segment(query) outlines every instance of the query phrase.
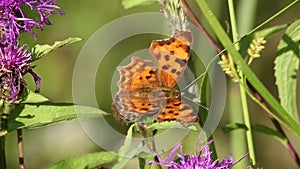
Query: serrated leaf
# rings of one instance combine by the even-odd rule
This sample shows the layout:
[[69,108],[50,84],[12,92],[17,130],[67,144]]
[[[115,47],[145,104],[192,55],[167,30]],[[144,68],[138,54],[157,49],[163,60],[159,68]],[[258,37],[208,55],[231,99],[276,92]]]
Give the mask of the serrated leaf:
[[128,9],[134,7],[143,5],[147,5],[157,2],[157,0],[122,0],[122,4],[125,9]]
[[284,109],[299,123],[299,119],[297,111],[297,92],[296,88],[297,84],[297,75],[299,67],[300,45],[300,20],[297,21],[290,25],[283,36],[279,43],[277,52],[277,56],[275,60],[275,70],[276,84],[278,88],[278,92],[281,104]]
[[32,62],[37,60],[43,57],[53,51],[64,46],[77,42],[82,40],[81,38],[75,37],[71,37],[67,39],[62,41],[57,41],[52,45],[44,44],[46,45],[40,45],[38,44],[33,47],[31,51],[33,55],[32,60]]
[[94,153],[80,156],[78,157],[67,159],[60,161],[47,169],[85,169],[96,168],[94,167],[110,164],[116,161],[117,161],[118,157],[117,155],[109,152],[97,152],[99,153]]
[[30,129],[43,127],[48,125],[71,120],[78,118],[92,118],[101,117],[109,114],[98,109],[86,106],[76,105],[69,103],[56,103],[46,102],[44,103],[37,103],[17,104],[14,110],[10,114],[8,125],[8,132],[18,129],[25,128]]

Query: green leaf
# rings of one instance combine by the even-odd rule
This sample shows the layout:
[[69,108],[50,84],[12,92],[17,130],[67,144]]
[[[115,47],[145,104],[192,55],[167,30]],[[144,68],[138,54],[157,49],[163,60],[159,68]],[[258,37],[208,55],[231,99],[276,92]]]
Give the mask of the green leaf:
[[[300,127],[299,123],[290,116],[277,100],[270,92],[262,83],[250,68],[244,60],[239,52],[236,50],[234,45],[223,28],[215,15],[208,5],[205,0],[196,0],[199,6],[207,20],[209,24],[220,41],[230,55],[231,55],[234,62],[240,69],[246,77],[248,81],[263,98],[271,107],[274,111],[278,113],[282,120],[275,114],[271,112],[272,117],[279,121],[280,123],[294,134],[300,139]],[[289,6],[295,5],[298,2],[294,1]],[[277,13],[279,14],[283,12],[283,10]],[[259,26],[260,27],[266,23],[264,23]],[[283,9],[286,10],[287,8]]]
[[125,9],[128,9],[134,7],[143,5],[147,5],[157,2],[157,0],[122,0],[122,4]]
[[126,157],[121,158],[121,160],[116,164],[111,168],[113,169],[123,169],[124,167],[129,161],[140,153],[144,146],[144,144],[145,143],[141,142],[139,144],[134,147],[131,151],[127,152]]
[[145,158],[138,158],[139,162],[139,169],[145,169],[146,162]]
[[44,96],[41,95],[41,94],[30,91],[29,90],[29,94],[27,96],[26,100],[22,101],[22,103],[40,103],[49,101],[49,99]]
[[117,161],[118,157],[117,155],[109,152],[100,152],[96,153],[93,153],[73,158],[67,159],[60,161],[47,169],[89,169],[94,168],[98,166],[100,166],[112,164],[112,163]]
[[[91,118],[100,117],[104,115],[109,115],[106,113],[98,109],[86,106],[75,105],[71,103],[57,103],[45,102],[43,103],[36,103],[16,104],[15,109],[11,112],[8,123],[8,131],[12,131],[17,129],[24,128],[30,129],[43,127],[48,125],[71,120],[78,118]],[[81,111],[76,112],[79,108]]]
[[[284,143],[285,145],[287,142],[287,138],[279,132],[268,127],[263,125],[255,124],[253,125],[251,125],[252,130],[258,132],[272,136],[278,139]],[[231,123],[233,124],[229,124],[224,127],[223,130],[224,133],[228,133],[238,129],[248,130],[247,126],[245,124],[239,123]]]
[[286,136],[284,136],[279,132],[268,127],[263,125],[255,124],[256,125],[251,125],[251,126],[254,131],[257,131],[271,136],[275,137],[284,143],[287,143],[287,138],[284,137]]
[[124,145],[120,148],[118,153],[120,157],[121,155],[121,157],[123,156],[127,153],[128,153],[129,150],[131,146],[132,142],[133,128],[134,130],[135,124],[132,124],[129,128],[127,132],[126,138],[124,142]]
[[33,47],[31,51],[33,54],[32,62],[37,60],[43,57],[53,51],[66,45],[73,44],[71,43],[77,42],[83,40],[80,38],[76,37],[72,37],[62,41],[57,41],[52,45],[44,44],[46,45],[40,45],[38,44]]
[[247,126],[245,124],[237,123],[231,123],[233,124],[228,124],[223,128],[223,132],[226,133],[228,133],[232,131],[237,129],[241,129],[248,130]]
[[278,88],[278,91],[281,104],[288,113],[299,123],[299,119],[297,111],[297,75],[299,67],[300,47],[300,20],[297,21],[290,25],[283,36],[278,46],[277,56],[275,60],[275,70],[276,84]]
[[180,129],[188,129],[186,128],[197,131],[197,127],[196,129],[195,125],[191,125],[187,127],[184,127],[181,123],[174,121],[169,121],[171,122],[165,121],[167,122],[154,123],[147,127],[147,130],[153,130],[155,129],[160,130],[164,130],[173,128]]
[[136,126],[136,123],[135,123],[131,125],[127,132],[126,138],[124,142],[124,144],[120,149],[118,153],[120,157],[119,159],[119,163],[113,166],[113,169],[120,169],[124,168],[125,165],[140,152],[142,147],[143,147],[143,141],[142,141],[136,145],[133,145],[132,143],[133,131]]

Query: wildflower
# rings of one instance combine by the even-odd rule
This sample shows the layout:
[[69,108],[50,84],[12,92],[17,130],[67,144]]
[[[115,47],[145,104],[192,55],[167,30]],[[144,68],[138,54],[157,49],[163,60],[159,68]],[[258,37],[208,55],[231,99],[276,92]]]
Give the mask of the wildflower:
[[36,91],[38,92],[40,88],[40,78],[33,72],[31,67],[30,66],[32,55],[25,46],[21,46],[9,45],[4,47],[0,45],[0,64],[1,62],[0,69],[0,95],[1,99],[2,99],[9,103],[12,103],[19,99],[20,97],[24,92],[26,88],[26,86],[25,82],[23,78],[23,75],[29,72],[33,77],[37,86],[37,90]]
[[[240,161],[235,162],[231,154],[229,159],[224,159],[220,162],[217,161],[219,160],[214,160],[212,159],[212,155],[213,151],[209,150],[209,145],[214,141],[212,140],[211,140],[203,146],[199,152],[198,151],[198,146],[200,141],[200,137],[196,146],[196,150],[195,154],[186,155],[182,153],[182,144],[180,143],[175,146],[171,151],[169,155],[170,156],[165,159],[163,159],[160,155],[155,152],[155,154],[158,159],[158,161],[151,160],[153,161],[148,162],[148,164],[152,163],[156,163],[159,165],[167,167],[170,169],[225,169],[230,168]],[[177,151],[180,146],[180,153],[178,154],[175,152]]]
[[222,59],[218,62],[225,73],[226,74],[234,79],[231,80],[234,82],[238,82],[240,77],[239,78],[238,71],[239,71],[234,64],[230,55],[228,53],[227,57],[226,55],[222,55],[221,58]]
[[[60,8],[55,5],[57,1],[52,2],[51,0],[0,0],[0,38],[2,44],[7,44],[15,42],[18,37],[19,37],[21,32],[24,31],[31,33],[35,37],[37,36],[33,31],[34,26],[36,26],[43,31],[43,24],[51,25],[50,24],[49,16],[53,14],[63,14],[63,11],[55,11]],[[39,20],[32,19],[26,15],[23,10],[25,6],[29,7],[31,10],[35,10],[39,16]]]
[[247,51],[250,58],[249,57],[248,65],[250,65],[254,59],[259,58],[261,55],[262,50],[265,48],[266,40],[265,41],[264,37],[259,37],[255,39],[254,39],[250,45]]

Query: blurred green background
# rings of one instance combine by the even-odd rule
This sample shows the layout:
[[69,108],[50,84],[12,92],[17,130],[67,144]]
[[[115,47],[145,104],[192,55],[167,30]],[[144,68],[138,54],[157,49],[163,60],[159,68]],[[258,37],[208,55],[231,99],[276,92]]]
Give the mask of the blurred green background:
[[[24,35],[25,41],[30,44],[41,43],[39,44],[52,43],[56,40],[62,40],[72,36],[78,36],[85,40],[62,48],[35,63],[37,66],[34,71],[42,78],[41,87],[41,93],[55,102],[72,102],[72,75],[77,56],[86,41],[93,33],[108,23],[120,17],[130,14],[149,11],[159,12],[159,5],[155,4],[147,6],[143,6],[125,10],[121,5],[121,0],[91,0],[61,1],[56,2],[67,15],[62,16],[56,15],[50,18],[53,25],[45,27],[44,31],[37,31],[38,36],[38,40],[32,42],[34,38]],[[26,168],[33,169],[45,168],[56,162],[63,159],[101,150],[101,148],[94,144],[83,131],[78,121],[76,120],[44,128],[32,130],[24,130],[25,162]],[[286,150],[277,140],[268,136],[254,132],[254,139],[258,164],[259,167],[276,169],[287,168],[296,168],[295,164]],[[221,129],[225,125],[230,122],[229,112],[234,111],[240,114],[238,86],[228,79],[228,95],[231,99],[227,101],[227,105],[221,122],[215,133],[215,141],[220,159],[224,157],[228,157],[232,147],[239,147],[237,143],[232,144],[230,134],[223,134]],[[273,74],[273,64],[279,39],[283,32],[282,32],[268,40],[266,50],[262,53],[263,57],[253,63],[252,68],[270,91],[277,97],[275,81]],[[135,50],[146,48],[156,36],[142,36],[144,37],[131,38],[130,41],[118,46],[111,50],[108,57],[124,57]],[[255,18],[255,25],[259,24],[287,5],[291,1],[273,0],[258,1],[257,12]],[[99,104],[103,110],[110,112],[111,110],[110,106],[111,100],[110,92],[111,86],[110,82],[111,77],[106,76],[102,77],[99,75],[96,83],[97,87],[95,90]],[[7,144],[8,168],[11,169],[17,168],[17,143],[16,132],[8,134]],[[289,23],[300,18],[299,10],[300,8],[299,4],[270,23],[266,26],[278,25],[284,23]],[[228,10],[226,1],[214,0],[210,0],[211,6],[220,18],[220,22],[225,26],[228,21]],[[251,101],[249,100],[251,115],[253,122],[273,127],[263,111]],[[300,154],[300,142],[290,134],[288,134]],[[194,2],[190,2],[192,7],[201,19],[201,14]],[[33,90],[32,78],[28,76],[27,81]],[[236,131],[233,133],[243,135],[242,131]],[[235,160],[242,156],[234,154]],[[101,71],[109,71],[101,66]],[[100,75],[104,73],[99,70]]]

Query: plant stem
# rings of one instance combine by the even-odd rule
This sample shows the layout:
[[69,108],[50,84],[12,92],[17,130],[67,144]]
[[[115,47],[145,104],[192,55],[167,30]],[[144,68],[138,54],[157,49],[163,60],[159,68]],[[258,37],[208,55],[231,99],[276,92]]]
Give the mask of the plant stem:
[[289,129],[293,134],[299,138],[300,138],[300,126],[286,111],[280,104],[277,100],[262,83],[259,79],[249,67],[240,54],[234,47],[232,42],[229,38],[227,34],[224,30],[216,17],[212,11],[207,4],[205,0],[196,0],[196,1],[204,14],[214,32],[215,32],[218,38],[222,44],[231,55],[235,64],[237,65],[247,78],[248,80],[253,86],[261,95],[272,108],[273,109],[278,113],[283,120],[283,125],[288,126],[287,129]]
[[[228,0],[229,12],[231,28],[232,28],[232,32],[233,42],[237,42],[238,40],[238,35],[237,28],[236,19],[234,7],[234,4],[232,0]],[[235,43],[235,46],[236,50],[239,50],[239,43]]]
[[[251,121],[249,112],[248,107],[246,95],[244,88],[242,83],[240,83],[240,92],[242,105],[243,111],[244,121],[246,128],[247,126],[246,135],[248,148],[249,152],[249,156],[251,161],[251,165],[254,167],[256,167],[256,163],[255,152],[253,139],[252,132]],[[239,74],[243,75],[242,73]]]
[[0,168],[2,169],[6,169],[7,167],[6,161],[5,148],[5,135],[1,135],[3,136],[0,136]]
[[[141,123],[137,124],[138,127],[141,134],[144,138],[146,143],[145,143],[150,151],[152,151],[156,152],[156,148],[155,143],[153,136],[153,133],[150,134],[148,129],[146,128],[148,127],[143,124],[139,124]],[[162,168],[159,164],[155,165],[159,168],[157,169],[162,169]]]
[[[256,160],[255,155],[254,144],[252,134],[251,121],[250,117],[249,110],[248,106],[246,93],[243,87],[243,81],[242,81],[239,83],[240,89],[241,103],[242,105],[244,121],[246,128],[247,126],[246,136],[249,154],[251,165],[255,167],[256,165]],[[228,0],[228,4],[229,8],[230,18],[232,30],[233,41],[236,42],[238,41],[238,35],[236,22],[235,11],[233,0]],[[235,46],[236,50],[239,50],[239,43],[236,43]],[[243,73],[241,71],[240,73],[240,77],[244,77]]]
[[22,129],[17,129],[17,135],[18,145],[19,161],[19,169],[23,169],[25,168],[24,159],[24,153],[23,142]]
[[6,158],[5,145],[6,137],[5,137],[7,133],[8,125],[8,120],[9,114],[11,109],[10,108],[11,105],[4,102],[3,101],[1,112],[0,119],[0,168],[2,169],[6,169],[7,167]]
[[222,50],[220,47],[214,40],[210,35],[204,28],[199,20],[193,12],[186,1],[187,0],[181,0],[181,1],[183,4],[186,11],[186,13],[194,23],[196,26],[200,31],[206,38],[215,49],[219,54]]
[[[254,96],[257,100],[258,101],[263,104],[263,106],[269,111],[266,111],[273,124],[279,133],[280,133],[285,137],[287,141],[285,146],[295,162],[298,166],[300,169],[300,158],[295,149],[287,137],[283,129],[278,121],[272,116],[268,112],[272,111],[271,110],[270,106],[265,101],[259,93],[255,90],[251,84],[248,84],[249,88],[253,94]],[[255,99],[254,101],[256,101]]]
[[[200,21],[193,12],[186,0],[181,0],[182,3],[186,12],[186,13],[190,18],[199,30],[210,43],[219,54],[222,51],[221,48],[210,35],[204,28],[201,23]],[[215,144],[213,141],[209,146],[210,149],[213,150],[212,153],[212,158],[214,159],[218,159],[217,153],[216,149]],[[210,140],[214,139],[213,138],[213,136],[211,136],[207,139]],[[199,126],[203,126],[202,125],[199,119]],[[204,79],[209,77],[205,76]],[[202,100],[201,103],[204,103]],[[205,97],[200,97],[202,98],[206,97],[204,96]],[[203,93],[204,95],[206,94],[204,93]],[[203,118],[206,119],[206,118],[207,117]]]

